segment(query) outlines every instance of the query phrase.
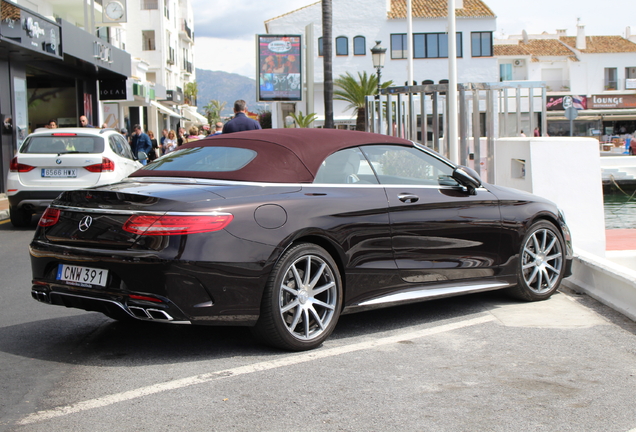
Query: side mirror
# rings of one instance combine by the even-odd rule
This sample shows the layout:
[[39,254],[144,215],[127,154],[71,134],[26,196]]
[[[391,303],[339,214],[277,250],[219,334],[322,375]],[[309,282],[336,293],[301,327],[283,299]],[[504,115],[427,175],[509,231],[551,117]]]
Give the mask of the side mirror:
[[144,152],[143,151],[139,151],[137,155],[138,160],[141,161],[148,159],[148,155]]
[[470,194],[473,195],[475,194],[475,189],[481,186],[482,183],[479,174],[472,169],[468,167],[464,166],[457,166],[453,171],[452,176],[457,182],[467,188]]

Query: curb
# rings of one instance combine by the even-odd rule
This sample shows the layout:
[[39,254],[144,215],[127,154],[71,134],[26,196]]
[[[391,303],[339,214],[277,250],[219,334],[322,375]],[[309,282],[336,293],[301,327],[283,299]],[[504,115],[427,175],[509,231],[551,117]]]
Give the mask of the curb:
[[2,193],[0,195],[0,221],[3,221],[9,219],[9,207],[8,200],[6,194]]

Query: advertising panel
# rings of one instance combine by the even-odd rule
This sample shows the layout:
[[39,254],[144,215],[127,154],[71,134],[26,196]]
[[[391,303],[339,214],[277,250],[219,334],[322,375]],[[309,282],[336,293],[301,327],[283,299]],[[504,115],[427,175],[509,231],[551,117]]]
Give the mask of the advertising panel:
[[257,89],[257,101],[302,101],[301,35],[257,35],[258,68],[257,75],[259,82]]
[[549,111],[562,111],[570,107],[572,107],[578,110],[583,110],[588,109],[588,101],[586,96],[576,95],[566,95],[562,96],[547,96],[546,109]]
[[41,16],[24,10],[19,6],[4,0],[0,0],[0,38],[21,46],[30,50],[41,52],[55,57],[62,58],[62,53],[60,44],[61,38],[61,32],[60,25]]
[[630,94],[624,94],[622,95],[594,95],[590,98],[589,109],[623,109],[636,108],[636,95]]

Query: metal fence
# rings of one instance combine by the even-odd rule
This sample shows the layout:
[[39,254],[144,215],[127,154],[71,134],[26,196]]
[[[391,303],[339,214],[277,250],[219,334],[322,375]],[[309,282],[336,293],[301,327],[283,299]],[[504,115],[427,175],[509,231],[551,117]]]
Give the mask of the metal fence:
[[[527,134],[531,135],[537,126],[545,137],[547,133],[546,102],[546,82],[525,82],[475,83],[458,84],[458,140],[460,160],[455,162],[467,166],[470,160],[475,160],[474,167],[480,175],[480,161],[485,159],[488,172],[494,173],[494,147],[495,139],[501,137],[520,136],[524,127],[527,127]],[[428,84],[400,87],[390,87],[382,90],[380,96],[366,96],[365,125],[367,131],[405,138],[428,146],[448,157],[449,153],[448,131],[448,105],[445,100],[449,84]],[[481,143],[484,139],[487,143],[483,152]]]

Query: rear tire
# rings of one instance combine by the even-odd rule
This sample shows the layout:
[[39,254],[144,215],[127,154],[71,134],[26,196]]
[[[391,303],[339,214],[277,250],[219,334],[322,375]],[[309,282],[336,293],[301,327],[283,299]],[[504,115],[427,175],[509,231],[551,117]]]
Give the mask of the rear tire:
[[546,221],[541,221],[532,225],[524,237],[519,255],[519,262],[517,272],[517,286],[510,289],[510,293],[517,298],[528,301],[536,301],[548,299],[558,288],[562,280],[565,269],[565,244],[561,233],[553,224]]
[[337,323],[342,305],[342,284],[337,265],[327,251],[315,244],[301,243],[288,250],[274,267],[267,283],[262,300],[260,317],[252,331],[255,336],[263,342],[272,346],[293,351],[309,350],[318,347],[331,334]]
[[10,219],[13,226],[17,228],[22,228],[27,227],[30,225],[32,217],[32,213],[22,208],[10,207],[9,211],[10,215]]

